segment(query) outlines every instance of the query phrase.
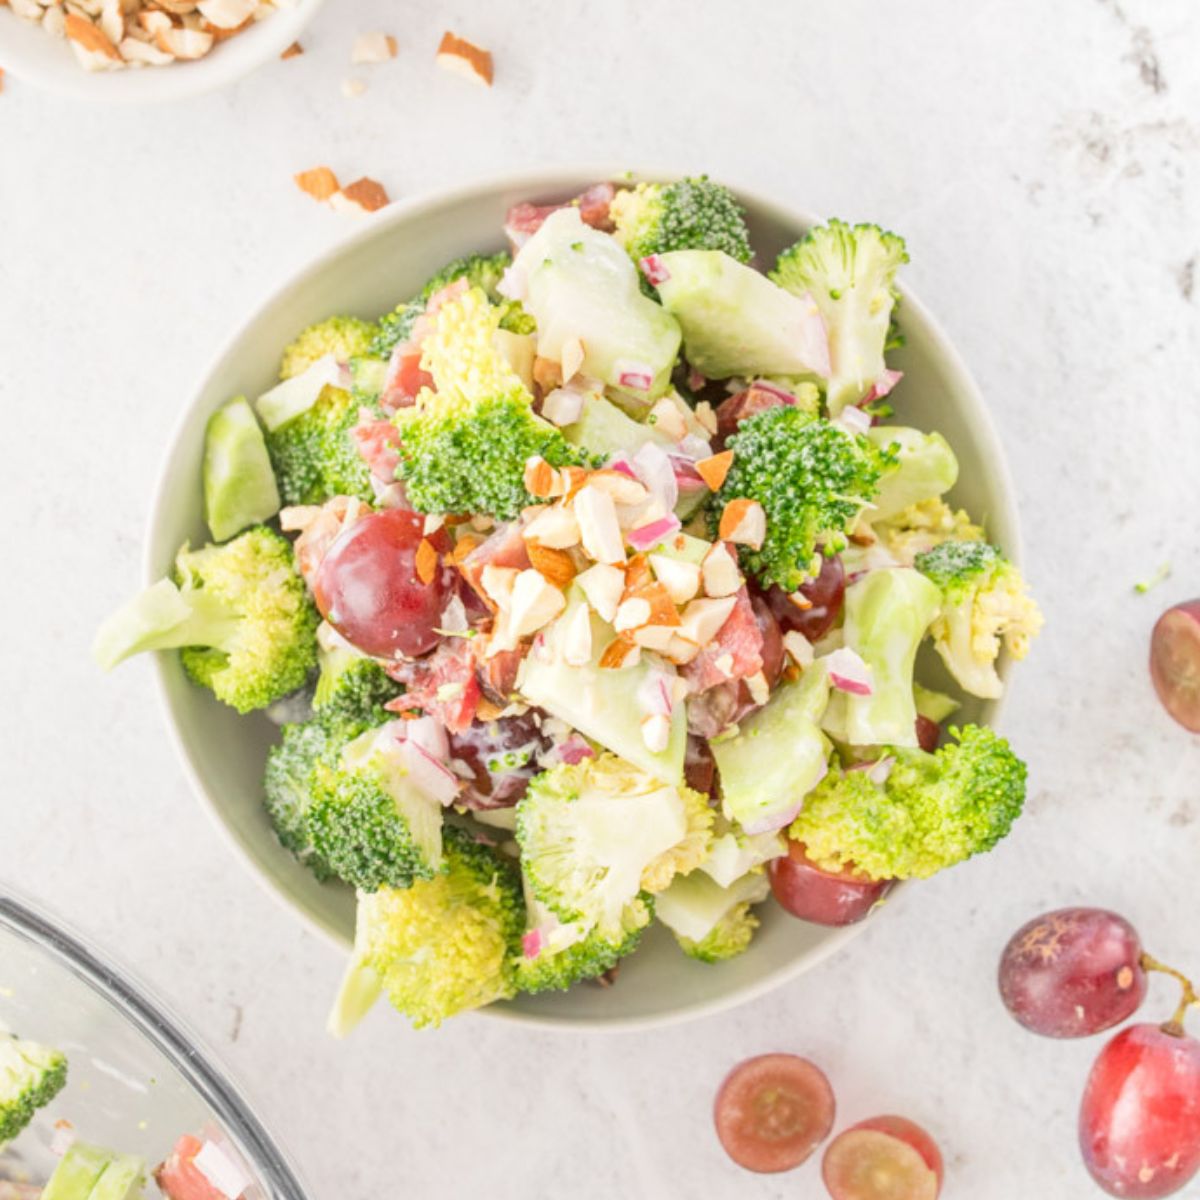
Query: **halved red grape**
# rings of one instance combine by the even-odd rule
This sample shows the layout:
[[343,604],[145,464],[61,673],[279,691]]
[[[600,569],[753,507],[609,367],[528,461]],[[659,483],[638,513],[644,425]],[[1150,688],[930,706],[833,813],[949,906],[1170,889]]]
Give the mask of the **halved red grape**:
[[1001,956],[998,981],[1002,1000],[1017,1021],[1037,1034],[1059,1038],[1088,1036],[1118,1024],[1136,1012],[1146,994],[1147,980],[1141,963],[1142,947],[1137,933],[1127,921],[1113,913],[1095,908],[1075,907],[1049,912],[1027,923],[1010,939]]
[[789,840],[787,855],[770,861],[768,871],[772,891],[777,901],[792,915],[807,921],[827,926],[846,926],[862,920],[890,889],[894,880],[875,881],[848,866],[836,872],[821,868],[809,859],[803,844]]
[[1177,1027],[1137,1024],[1122,1030],[1103,1048],[1091,1071],[1080,1107],[1079,1134],[1084,1161],[1094,1180],[1110,1194],[1135,1200],[1152,1200],[1174,1194],[1200,1170],[1200,1044]]
[[777,586],[770,587],[763,594],[781,628],[786,632],[796,630],[811,642],[819,641],[832,627],[842,609],[845,587],[844,569],[840,557],[823,557],[819,574],[797,590],[810,606],[806,608],[797,605],[786,591]]
[[714,1104],[715,1129],[725,1151],[737,1164],[755,1172],[770,1173],[790,1170],[806,1160],[831,1131],[835,1113],[835,1099],[826,1075],[810,1061],[792,1054],[776,1053],[750,1058],[734,1068],[721,1085]]
[[885,1115],[860,1122],[839,1134],[825,1151],[822,1166],[823,1180],[833,1200],[937,1200],[943,1176],[942,1156],[936,1144],[926,1131],[908,1119],[893,1115]]
[[1200,598],[1174,606],[1163,613],[1157,622],[1151,635],[1150,672],[1152,681],[1161,702],[1169,715],[1190,732],[1200,732]]
[[[433,648],[439,637],[435,630],[455,585],[455,571],[439,561],[428,583],[417,576],[415,558],[424,536],[424,517],[404,509],[391,509],[368,514],[355,522],[336,541],[322,562],[314,582],[314,596],[319,611],[341,635],[362,651],[374,657],[417,656]],[[443,547],[445,535],[441,532],[430,540],[435,549]]]

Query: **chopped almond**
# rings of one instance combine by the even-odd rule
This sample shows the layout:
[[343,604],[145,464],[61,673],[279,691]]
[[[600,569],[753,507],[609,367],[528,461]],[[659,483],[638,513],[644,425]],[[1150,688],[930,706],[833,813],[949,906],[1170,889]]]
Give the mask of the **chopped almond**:
[[252,18],[248,18],[241,24],[227,29],[207,22],[201,27],[203,31],[212,35],[216,44],[229,39],[248,28],[251,23]]
[[695,597],[700,588],[701,570],[700,565],[658,554],[650,554],[649,560],[656,577],[664,587],[674,604],[681,605]]
[[715,411],[709,401],[705,400],[695,406],[694,415],[702,427],[711,435],[715,435],[718,431],[718,422]]
[[461,565],[463,561],[470,552],[483,542],[483,538],[473,533],[465,532],[459,534],[453,550],[450,556],[450,560],[456,567]]
[[423,538],[419,545],[414,558],[414,566],[417,576],[421,583],[427,585],[431,583],[436,573],[438,560],[437,552],[427,538]]
[[155,44],[132,37],[126,37],[119,44],[118,49],[123,59],[128,62],[144,63],[148,65],[167,65],[174,61],[173,57],[159,49]]
[[115,61],[121,61],[120,55],[116,47],[100,28],[76,13],[68,11],[65,18],[65,31],[68,38],[82,49],[105,57]]
[[701,566],[701,571],[705,593],[711,597],[726,597],[734,594],[742,585],[742,577],[734,557],[729,551],[725,543],[718,540],[707,552]]
[[811,665],[814,660],[814,649],[812,644],[803,634],[796,630],[790,630],[783,637],[783,645],[786,652],[794,661],[797,667],[803,669]]
[[668,626],[651,624],[646,624],[632,631],[634,642],[641,647],[660,653],[666,653],[675,639],[675,630]]
[[138,22],[142,29],[153,36],[173,27],[171,19],[166,13],[153,9],[141,10],[137,15]]
[[563,494],[567,499],[571,499],[588,481],[591,473],[580,467],[571,465],[560,469],[560,477],[562,482]]
[[596,487],[608,494],[616,504],[628,506],[641,504],[648,498],[649,492],[642,483],[617,470],[605,468],[591,472],[588,478],[588,484]]
[[669,397],[665,396],[654,404],[648,415],[648,423],[675,442],[679,441],[687,434],[687,428],[682,413]]
[[192,61],[202,58],[211,50],[214,43],[213,35],[197,29],[171,27],[156,34],[155,39],[160,49],[181,60]]
[[646,553],[638,553],[630,557],[625,567],[623,598],[636,593],[640,589],[652,582],[653,577],[648,557]]
[[518,571],[510,567],[499,567],[490,563],[483,567],[480,583],[486,597],[490,599],[502,610],[510,608],[511,597]]
[[523,531],[523,537],[527,540],[555,550],[566,550],[579,544],[580,534],[578,522],[571,508],[559,504],[544,508],[535,515]]
[[610,623],[614,620],[625,586],[625,574],[618,568],[611,565],[598,563],[579,574],[574,581],[579,585],[591,606],[604,620]]
[[680,619],[675,604],[664,584],[659,581],[652,581],[639,586],[636,592],[631,593],[627,587],[624,603],[627,603],[634,599],[644,600],[649,606],[650,610],[648,617],[642,623],[650,623],[668,626],[678,626]]
[[617,609],[613,623],[614,629],[619,633],[634,630],[649,622],[651,614],[650,602],[646,599],[641,597],[632,597],[621,602]]
[[330,203],[337,211],[348,212],[354,215],[364,215],[380,210],[390,202],[387,192],[381,184],[367,177],[363,177],[344,187],[330,197]]
[[672,662],[678,665],[683,665],[693,660],[697,655],[701,648],[698,644],[676,633],[667,647],[662,653]]
[[536,632],[556,617],[565,609],[566,603],[563,593],[535,569],[531,568],[519,572],[514,580],[510,600],[511,605],[510,626],[512,634],[519,638]]
[[294,180],[301,190],[314,199],[321,202],[326,201],[339,190],[339,184],[336,176],[332,170],[324,165],[300,173],[294,176]]
[[760,504],[756,501],[744,498],[737,498],[726,504],[720,519],[719,534],[721,538],[738,544],[747,545],[754,549],[761,549],[766,533],[766,521],[765,512]]
[[228,33],[233,33],[243,28],[251,19],[257,6],[257,0],[199,0],[196,7],[208,24]]
[[798,590],[788,595],[789,601],[801,611],[807,611],[813,608],[813,602],[799,590]]
[[582,545],[589,557],[598,562],[613,564],[625,561],[624,542],[613,499],[609,494],[589,483],[580,489],[574,500],[574,511],[580,527]]
[[356,65],[381,63],[397,57],[397,40],[393,36],[380,32],[369,32],[358,35],[353,45],[351,56],[351,62]]
[[537,387],[545,394],[561,386],[563,382],[562,369],[560,363],[550,358],[539,356],[534,358],[533,369],[533,378]]
[[451,72],[459,74],[477,83],[490,87],[494,79],[492,54],[447,30],[443,36],[436,55],[438,65]]
[[582,365],[584,358],[584,349],[580,338],[570,338],[563,342],[561,354],[561,374],[564,382],[570,381],[578,372]]
[[619,669],[637,664],[640,659],[640,648],[629,638],[623,635],[613,639],[605,649],[600,658],[599,665],[602,669]]
[[290,45],[283,50],[280,56],[281,60],[286,60],[303,55],[304,51],[302,45],[297,41],[293,41]]
[[693,600],[685,608],[682,615],[679,632],[681,636],[701,647],[708,644],[717,634],[728,618],[736,603],[736,596],[715,599],[711,598]]
[[493,703],[485,696],[481,696],[476,706],[476,719],[485,722],[489,722],[497,719],[503,714],[507,706]]
[[580,604],[574,612],[564,631],[562,645],[563,658],[569,666],[583,667],[590,663],[592,654],[592,637],[591,614],[587,604]]
[[643,742],[652,753],[661,753],[666,750],[669,744],[672,730],[672,723],[670,718],[662,714],[654,714],[643,718],[641,723]]
[[561,478],[554,468],[540,456],[532,456],[525,463],[523,478],[524,487],[528,493],[536,498],[551,498],[562,494],[561,488],[562,484]]
[[576,567],[571,555],[562,549],[558,549],[533,541],[527,541],[526,548],[532,566],[540,572],[556,587],[562,589],[567,587],[576,576]]
[[732,653],[726,652],[717,657],[713,663],[714,667],[727,678],[732,677],[734,663]]
[[769,697],[769,686],[763,672],[761,670],[745,679],[747,687],[754,702],[759,705],[765,705]]
[[710,490],[714,492],[718,491],[724,482],[733,460],[733,450],[727,450],[695,462],[696,470]]

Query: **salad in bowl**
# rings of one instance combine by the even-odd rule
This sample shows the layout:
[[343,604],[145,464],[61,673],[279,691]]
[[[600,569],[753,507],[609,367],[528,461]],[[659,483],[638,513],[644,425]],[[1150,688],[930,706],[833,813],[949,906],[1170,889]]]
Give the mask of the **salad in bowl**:
[[[907,258],[903,240],[874,226],[831,220],[760,262],[737,197],[704,177],[664,183],[596,184],[563,204],[513,204],[504,223],[508,249],[456,258],[382,317],[336,313],[302,330],[283,348],[278,382],[252,398],[233,397],[207,421],[203,474],[209,544],[180,546],[172,571],[114,615],[97,636],[96,657],[106,668],[142,650],[176,650],[188,678],[238,714],[264,710],[283,726],[266,759],[263,800],[278,839],[319,880],[357,892],[355,948],[329,1022],[342,1035],[383,995],[418,1027],[510,997],[609,982],[654,924],[669,930],[679,957],[718,972],[752,949],[765,906],[829,927],[861,921],[897,880],[927,877],[995,845],[1022,810],[1026,768],[1004,739],[981,723],[947,724],[964,696],[993,700],[1002,693],[1001,653],[1022,658],[1042,620],[1017,567],[971,514],[946,502],[959,474],[956,451],[940,432],[907,424],[891,354],[901,343],[895,275]],[[956,694],[917,682],[922,647]]]

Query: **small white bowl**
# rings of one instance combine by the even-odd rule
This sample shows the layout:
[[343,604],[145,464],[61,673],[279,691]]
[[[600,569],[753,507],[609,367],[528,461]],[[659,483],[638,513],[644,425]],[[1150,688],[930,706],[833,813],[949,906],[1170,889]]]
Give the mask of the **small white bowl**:
[[265,62],[278,57],[300,35],[325,0],[295,0],[291,6],[282,8],[217,46],[202,60],[89,73],[80,65],[67,41],[51,36],[37,24],[18,17],[8,5],[0,5],[0,65],[17,78],[40,88],[85,100],[118,104],[154,103],[188,97],[215,90],[241,78]]
[[[304,326],[337,312],[375,318],[412,294],[445,262],[467,252],[502,248],[505,210],[519,200],[548,201],[570,197],[594,181],[624,174],[608,167],[536,170],[458,187],[390,206],[274,291],[228,342],[183,413],[165,461],[150,521],[145,561],[147,583],[167,574],[180,543],[207,541],[202,508],[201,466],[207,417],[234,394],[258,395],[274,383],[281,349]],[[652,929],[635,955],[623,963],[615,987],[580,985],[568,992],[522,997],[481,1011],[546,1027],[641,1028],[716,1011],[753,998],[808,969],[846,943],[863,925],[834,930],[798,921],[769,902],[759,910],[763,923],[747,953],[725,963],[710,965],[687,959],[660,928]],[[349,951],[353,935],[354,896],[345,886],[320,883],[278,844],[261,804],[263,759],[279,732],[263,715],[242,717],[187,681],[176,654],[160,654],[157,671],[172,731],[193,785],[260,880],[315,928]],[[986,521],[990,537],[1019,559],[1019,535],[1010,477],[983,399],[944,332],[905,289],[898,319],[908,342],[893,358],[906,375],[896,395],[899,421],[942,431],[959,456],[960,478],[949,499]],[[816,221],[804,211],[734,188],[747,213],[759,260],[768,262]],[[999,705],[966,698],[960,718],[994,723]],[[946,690],[955,690],[932,652],[919,671],[922,679]],[[669,179],[672,172],[638,172],[637,178]],[[894,897],[873,919],[882,918],[899,894]]]

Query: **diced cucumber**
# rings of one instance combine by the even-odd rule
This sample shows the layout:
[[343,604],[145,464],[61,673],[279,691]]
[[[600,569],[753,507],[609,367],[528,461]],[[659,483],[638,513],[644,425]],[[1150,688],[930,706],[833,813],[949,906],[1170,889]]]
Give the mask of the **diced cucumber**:
[[782,684],[764,706],[743,719],[735,736],[715,740],[710,745],[720,776],[724,814],[752,833],[779,826],[775,823],[796,810],[806,794],[820,781],[826,770],[830,744],[817,725],[829,699],[830,684],[825,669],[815,666],[808,668],[797,682]]
[[696,870],[685,876],[677,876],[668,888],[655,898],[655,916],[678,936],[694,942],[702,941],[737,905],[746,902],[755,904],[765,900],[771,889],[765,872],[745,875],[724,888],[702,871]]
[[78,1141],[68,1147],[41,1194],[41,1200],[90,1200],[94,1187],[108,1165],[116,1157],[111,1151]]
[[144,1159],[137,1156],[121,1154],[114,1157],[104,1169],[89,1195],[88,1200],[136,1200],[141,1196],[145,1175],[146,1163]]
[[378,400],[382,392],[388,369],[388,361],[362,356],[351,358],[349,366],[351,376],[352,394],[356,402],[363,404],[371,404]]
[[919,684],[913,684],[914,700],[917,713],[938,724],[945,720],[961,707],[959,701],[948,695],[925,687]]
[[563,428],[562,433],[567,440],[593,453],[608,456],[623,452],[631,456],[644,444],[651,441],[667,447],[673,444],[666,436],[656,431],[652,426],[636,421],[603,396],[593,394],[584,396],[583,407],[579,420]]
[[545,633],[545,646],[527,655],[516,689],[527,699],[653,777],[677,786],[682,783],[686,738],[686,716],[683,702],[675,706],[669,743],[663,752],[650,751],[642,735],[641,714],[633,698],[652,668],[647,662],[619,669],[600,668],[599,659],[614,635],[611,627],[592,612],[592,662],[582,667],[568,665],[561,654],[563,636],[576,609],[585,600],[577,587],[569,594],[567,610]]
[[663,305],[682,326],[687,360],[709,378],[725,378],[735,375],[802,375],[821,368],[806,352],[805,331],[812,319],[811,304],[771,282],[766,276],[719,251],[672,251],[661,256],[670,277],[657,285]]
[[239,396],[214,413],[207,424],[203,470],[203,482],[206,519],[215,542],[224,542],[251,525],[267,520],[279,511],[281,500],[260,425],[246,399]]
[[343,370],[334,355],[327,354],[314,362],[301,373],[283,381],[258,397],[255,408],[266,429],[273,431],[312,407],[326,386],[342,386],[344,382]]
[[959,476],[957,459],[946,440],[937,432],[928,433],[907,427],[880,426],[868,429],[867,437],[882,450],[896,446],[898,461],[882,475],[872,509],[868,509],[868,519],[873,522],[894,516],[912,505],[941,496],[953,486]]
[[639,406],[647,406],[667,388],[682,338],[678,324],[671,315],[641,292],[638,270],[615,239],[584,224],[576,208],[564,208],[550,215],[518,253],[513,266],[527,282],[523,306],[537,321],[539,354],[560,362],[565,344],[577,339],[583,348],[582,374],[598,379]]

